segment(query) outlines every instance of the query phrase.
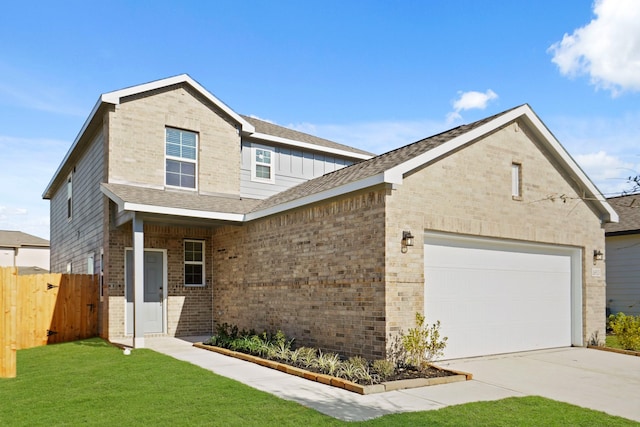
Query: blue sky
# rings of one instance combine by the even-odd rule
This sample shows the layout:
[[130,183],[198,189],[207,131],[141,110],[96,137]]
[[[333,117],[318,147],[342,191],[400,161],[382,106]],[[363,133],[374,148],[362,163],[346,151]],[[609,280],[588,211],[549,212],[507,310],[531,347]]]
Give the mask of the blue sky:
[[456,126],[467,123],[527,102],[606,195],[628,189],[625,178],[640,172],[640,0],[497,1],[493,0],[397,1],[189,1],[29,2],[4,3],[0,40],[0,175],[0,229],[14,229],[49,238],[48,202],[40,197],[100,94],[186,72],[234,110],[374,152],[381,153]]

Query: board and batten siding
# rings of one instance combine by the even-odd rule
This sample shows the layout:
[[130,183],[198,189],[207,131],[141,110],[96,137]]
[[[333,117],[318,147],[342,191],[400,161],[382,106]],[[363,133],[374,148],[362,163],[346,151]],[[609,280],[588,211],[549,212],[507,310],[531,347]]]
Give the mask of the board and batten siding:
[[275,172],[275,184],[251,181],[251,154],[252,142],[243,140],[242,145],[241,178],[240,191],[242,197],[264,199],[301,183],[352,164],[353,162],[342,158],[334,157],[317,153],[261,144],[255,144],[259,147],[272,149],[275,155],[273,167]]
[[[104,197],[100,190],[100,184],[103,180],[104,174],[104,138],[102,129],[91,137],[91,142],[74,165],[72,188],[72,217],[70,221],[67,216],[67,184],[66,177],[56,189],[50,201],[51,205],[50,211],[51,231],[50,241],[51,255],[51,272],[66,272],[68,262],[72,262],[72,273],[88,274],[88,257],[92,252],[94,256],[94,272],[98,271],[100,259],[100,249],[103,244],[103,209]],[[68,174],[70,170],[63,173]]]
[[606,271],[607,287],[606,291],[607,307],[612,314],[622,312],[628,315],[640,316],[640,234],[612,236],[606,236]]

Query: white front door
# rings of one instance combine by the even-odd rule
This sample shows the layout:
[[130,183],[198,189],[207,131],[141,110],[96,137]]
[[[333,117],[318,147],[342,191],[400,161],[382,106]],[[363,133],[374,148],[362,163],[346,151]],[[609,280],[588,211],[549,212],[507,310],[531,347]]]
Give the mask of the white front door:
[[[143,301],[144,333],[163,333],[163,313],[164,291],[165,287],[164,280],[164,251],[144,250],[144,288]],[[133,251],[127,248],[125,265],[126,277],[126,334],[133,334],[134,311],[133,290]]]

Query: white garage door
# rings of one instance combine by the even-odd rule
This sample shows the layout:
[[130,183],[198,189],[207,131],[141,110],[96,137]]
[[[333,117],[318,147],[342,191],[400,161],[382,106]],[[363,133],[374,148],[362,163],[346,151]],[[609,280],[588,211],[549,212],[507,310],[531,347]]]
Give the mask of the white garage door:
[[566,346],[581,340],[580,288],[581,276],[575,267],[580,261],[580,253],[578,249],[462,237],[442,234],[426,234],[425,239],[425,316],[430,324],[440,319],[442,335],[448,337],[444,359],[478,356]]

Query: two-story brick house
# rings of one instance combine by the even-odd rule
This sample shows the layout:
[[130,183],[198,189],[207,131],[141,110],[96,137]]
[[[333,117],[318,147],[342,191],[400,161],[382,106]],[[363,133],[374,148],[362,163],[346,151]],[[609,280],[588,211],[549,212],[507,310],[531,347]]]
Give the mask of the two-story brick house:
[[604,329],[604,267],[592,254],[604,248],[603,224],[618,216],[527,104],[375,157],[367,152],[237,114],[186,74],[102,95],[43,195],[51,201],[51,271],[104,272],[100,311],[103,337],[133,336],[135,347],[144,346],[145,334],[191,335],[212,333],[215,323],[227,322],[249,329],[282,329],[300,343],[349,354],[377,357],[384,355],[392,335],[413,325],[415,311],[425,312],[430,321],[440,320],[449,339],[446,357],[455,357],[584,344],[593,333]]

